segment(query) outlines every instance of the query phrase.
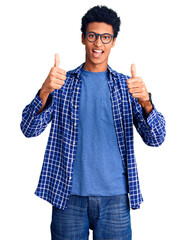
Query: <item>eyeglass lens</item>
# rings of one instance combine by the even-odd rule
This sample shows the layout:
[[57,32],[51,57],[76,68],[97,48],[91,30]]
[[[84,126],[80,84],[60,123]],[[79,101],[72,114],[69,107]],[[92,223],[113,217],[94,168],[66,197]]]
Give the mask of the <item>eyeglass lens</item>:
[[[112,37],[108,34],[103,34],[101,37],[102,42],[105,43],[109,43],[110,42]],[[89,33],[88,32],[87,37],[90,42],[95,42],[97,40],[96,35],[95,33]]]

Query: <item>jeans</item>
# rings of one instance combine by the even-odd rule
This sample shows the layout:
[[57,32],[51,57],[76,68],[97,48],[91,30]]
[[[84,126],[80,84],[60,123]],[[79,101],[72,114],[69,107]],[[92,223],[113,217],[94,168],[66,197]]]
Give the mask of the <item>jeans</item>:
[[89,240],[89,229],[93,230],[93,240],[101,240],[105,239],[116,240],[131,240],[132,238],[131,220],[130,213],[130,208],[128,194],[120,194],[122,195],[106,196],[86,196],[70,195],[70,197],[67,208],[64,210],[52,206],[52,219],[50,227],[52,240]]

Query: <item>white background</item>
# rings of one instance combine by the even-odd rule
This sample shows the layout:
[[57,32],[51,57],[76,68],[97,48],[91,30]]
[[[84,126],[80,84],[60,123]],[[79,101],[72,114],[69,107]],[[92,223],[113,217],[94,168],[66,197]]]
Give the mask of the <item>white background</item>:
[[[1,42],[0,47],[1,89],[1,131],[0,188],[1,192],[0,205],[1,227],[0,238],[4,240],[16,239],[23,240],[50,240],[51,205],[33,194],[38,182],[49,132],[50,126],[37,138],[26,139],[20,129],[21,116],[23,108],[32,100],[45,79],[54,63],[54,54],[59,52],[61,60],[60,67],[67,71],[75,68],[84,62],[85,56],[84,45],[81,44],[81,18],[89,8],[99,4],[113,8],[119,15],[122,23],[115,47],[111,50],[109,65],[118,72],[130,75],[130,67],[132,63],[136,63],[137,75],[143,78],[148,90],[152,93],[154,105],[165,116],[167,124],[167,134],[166,139],[162,146],[155,148],[146,146],[135,130],[135,150],[139,174],[140,184],[144,200],[139,210],[131,210],[132,227],[134,240],[165,240],[186,239],[185,225],[186,219],[186,192],[185,138],[186,134],[185,127],[185,84],[186,46],[185,25],[186,19],[184,1],[159,0],[153,1],[146,0],[110,1],[92,1],[88,0],[74,1],[38,1],[8,0],[0,3]],[[92,239],[92,230],[90,230],[90,239]]]

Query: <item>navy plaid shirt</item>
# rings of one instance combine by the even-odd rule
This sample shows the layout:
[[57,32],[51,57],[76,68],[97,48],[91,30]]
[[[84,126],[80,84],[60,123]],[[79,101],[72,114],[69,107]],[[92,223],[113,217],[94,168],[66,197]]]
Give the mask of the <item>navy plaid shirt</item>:
[[[67,72],[65,83],[61,89],[52,91],[48,98],[44,109],[40,114],[36,114],[42,106],[42,101],[39,96],[39,91],[30,104],[25,107],[22,114],[21,129],[23,133],[26,137],[35,137],[42,133],[51,120],[51,127],[39,181],[35,193],[36,195],[57,207],[64,210],[67,206],[71,191],[73,174],[73,164],[76,155],[78,138],[78,113],[82,81],[80,77],[80,73],[84,63],[74,70]],[[130,77],[117,72],[111,69],[108,64],[108,70],[109,76],[108,83],[111,95],[112,109],[118,144],[124,168],[126,168],[130,200],[130,205],[132,209],[138,209],[143,199],[140,188],[136,161],[135,159],[133,137],[133,124],[145,143],[150,146],[159,146],[164,141],[166,132],[165,129],[165,120],[162,114],[158,112],[153,103],[153,109],[147,118],[142,108],[135,97],[134,99],[131,93],[129,93],[126,81]]]

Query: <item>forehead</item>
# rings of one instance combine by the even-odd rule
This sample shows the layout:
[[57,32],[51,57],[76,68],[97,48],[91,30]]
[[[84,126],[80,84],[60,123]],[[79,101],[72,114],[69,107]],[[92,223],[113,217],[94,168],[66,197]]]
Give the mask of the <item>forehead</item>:
[[89,31],[93,31],[97,33],[108,33],[113,34],[113,30],[112,25],[102,22],[91,22],[93,23],[89,23],[87,29],[86,28],[87,33]]

